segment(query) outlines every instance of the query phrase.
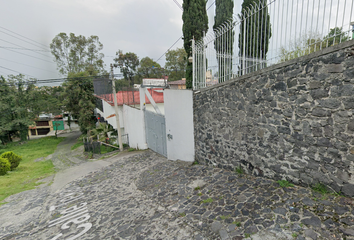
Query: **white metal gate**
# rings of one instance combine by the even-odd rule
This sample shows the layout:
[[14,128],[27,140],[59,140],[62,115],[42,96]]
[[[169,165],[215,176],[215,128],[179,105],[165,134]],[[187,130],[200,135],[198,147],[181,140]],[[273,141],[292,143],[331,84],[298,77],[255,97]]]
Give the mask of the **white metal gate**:
[[145,115],[146,137],[147,144],[150,149],[166,157],[167,157],[167,149],[166,136],[165,117],[162,115],[149,111],[145,110]]

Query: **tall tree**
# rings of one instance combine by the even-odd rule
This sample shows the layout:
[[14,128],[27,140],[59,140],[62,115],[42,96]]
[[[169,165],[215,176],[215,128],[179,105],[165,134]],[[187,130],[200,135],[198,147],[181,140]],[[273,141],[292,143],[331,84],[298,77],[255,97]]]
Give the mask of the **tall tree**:
[[168,81],[180,80],[185,77],[185,73],[187,65],[187,55],[184,49],[182,48],[178,48],[176,49],[167,51],[166,56],[165,54],[166,58],[165,68],[168,72],[169,76]]
[[[192,56],[192,52],[191,39],[200,40],[203,36],[203,32],[207,33],[208,29],[208,18],[206,10],[206,0],[184,0],[183,3],[183,15],[182,13],[183,26],[182,28],[183,32],[184,48],[186,52],[188,57]],[[186,72],[186,88],[192,88],[192,80],[193,76],[192,69],[192,63],[188,62]]]
[[65,33],[60,33],[53,38],[51,45],[50,43],[51,52],[55,58],[59,72],[64,75],[66,75],[69,73],[77,73],[81,72],[86,71],[91,75],[96,75],[99,73],[105,73],[103,60],[104,54],[100,52],[103,48],[102,44],[97,36],[93,36],[87,37],[80,35],[76,37],[74,33],[70,33],[69,36]]
[[82,72],[78,73],[69,73],[67,81],[63,85],[65,89],[63,96],[64,96],[64,104],[67,111],[68,111],[78,119],[78,123],[80,127],[80,131],[83,133],[87,133],[87,129],[88,130],[95,127],[95,119],[94,112],[96,97],[92,94],[94,93],[92,77],[91,78],[88,72]]
[[116,53],[116,57],[117,56],[114,60],[120,69],[120,70],[123,74],[124,78],[132,82],[130,83],[133,84],[134,82],[134,75],[136,74],[138,66],[139,66],[139,60],[138,56],[134,53],[130,52],[128,52],[124,54],[122,50],[118,50]]
[[3,114],[0,114],[0,140],[4,143],[12,140],[12,136],[19,136],[22,140],[26,140],[28,134],[28,130],[29,126],[33,124],[35,115],[33,111],[33,104],[31,101],[31,96],[35,88],[32,82],[24,80],[24,76],[20,74],[16,76],[10,74],[7,79],[0,77],[0,112]]
[[[214,43],[215,50],[219,53],[217,59],[218,57],[219,77],[219,83],[230,79],[232,72],[232,59],[234,36],[234,32],[231,28],[230,30],[224,33],[224,37],[216,39]],[[233,11],[234,5],[233,0],[216,0],[215,3],[216,7],[215,14],[213,30],[215,31],[218,28],[224,23],[233,19]]]
[[[248,65],[254,65],[257,63],[250,60],[246,61],[245,59],[246,66],[243,66],[243,62],[242,60],[244,56],[247,58],[254,58],[258,60],[265,60],[268,51],[269,45],[269,39],[271,38],[272,34],[269,14],[266,0],[244,0],[241,13],[239,16],[241,20],[240,28],[239,43],[241,62],[241,66],[243,69],[248,68]],[[255,7],[261,5],[262,5],[261,10],[257,11],[252,9],[258,9]],[[265,67],[263,62],[261,67]]]
[[141,83],[142,79],[145,78],[158,78],[162,77],[164,73],[162,69],[161,68],[160,64],[159,64],[152,59],[148,57],[141,58],[139,66],[137,70],[137,75],[136,79],[137,83]]

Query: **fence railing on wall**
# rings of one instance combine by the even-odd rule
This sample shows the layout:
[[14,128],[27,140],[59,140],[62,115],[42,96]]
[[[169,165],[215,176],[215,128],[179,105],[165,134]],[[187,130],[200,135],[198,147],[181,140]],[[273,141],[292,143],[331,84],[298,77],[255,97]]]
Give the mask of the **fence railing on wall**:
[[199,89],[259,70],[268,66],[302,56],[354,38],[354,28],[353,9],[354,1],[340,0],[258,0],[255,4],[236,15],[215,30],[211,30],[199,41],[192,40],[193,58],[193,89]]

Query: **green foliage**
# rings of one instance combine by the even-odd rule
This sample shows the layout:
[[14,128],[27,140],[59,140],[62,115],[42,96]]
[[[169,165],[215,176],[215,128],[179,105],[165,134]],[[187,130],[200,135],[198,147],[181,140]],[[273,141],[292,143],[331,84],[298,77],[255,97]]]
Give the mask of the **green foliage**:
[[329,192],[327,188],[324,184],[320,183],[315,184],[312,188],[313,190],[322,194],[330,193]]
[[202,189],[198,186],[193,189],[196,191]]
[[7,79],[0,77],[0,139],[3,145],[4,144],[11,142],[13,137],[16,136],[20,137],[22,141],[26,140],[28,135],[28,127],[34,123],[33,120],[35,116],[34,109],[35,111],[35,107],[33,103],[35,88],[34,84],[29,82],[24,79],[24,75],[20,75],[15,76],[10,74]]
[[9,152],[6,152],[0,155],[0,158],[4,158],[8,159],[9,163],[10,161],[11,167],[11,171],[18,167],[18,166],[20,162],[21,160],[22,162],[22,157],[18,155],[11,151],[7,151]]
[[201,201],[201,203],[212,203],[213,201],[213,199],[212,198],[208,198],[208,199]]
[[245,238],[249,238],[251,235],[252,234],[246,233],[245,234]]
[[[233,20],[233,12],[234,4],[233,0],[220,0],[215,2],[215,6],[216,4],[214,23],[213,29],[214,31],[221,25],[227,21]],[[234,32],[232,29],[226,32],[222,38],[217,38],[214,43],[214,47],[217,52],[223,54],[228,54],[232,55],[233,49],[234,36]],[[218,58],[219,73],[226,73],[225,79],[219,78],[219,82],[226,81],[230,79],[232,71],[232,59],[226,59],[219,57]]]
[[[208,18],[206,10],[206,0],[184,0],[182,5],[183,9],[182,19],[183,21],[183,25],[182,29],[183,33],[184,47],[186,53],[188,57],[192,55],[191,39],[195,39],[196,41],[200,40],[203,36],[203,32],[207,33],[208,29]],[[188,63],[186,71],[186,88],[192,88],[192,64]]]
[[196,159],[192,164],[193,165],[199,165],[199,163]]
[[101,123],[101,121],[98,126],[90,131],[90,137],[94,138],[92,139],[96,141],[98,136],[98,140],[104,142],[109,138],[109,133],[113,132],[116,130],[110,125],[105,123]]
[[50,45],[51,52],[55,58],[59,72],[64,75],[71,73],[77,73],[86,71],[91,75],[95,75],[101,73],[105,73],[103,61],[104,54],[100,52],[103,48],[102,44],[97,36],[93,36],[87,37],[80,35],[76,37],[74,33],[70,33],[69,36],[65,33],[58,33],[52,41]]
[[278,180],[277,182],[280,186],[281,187],[293,187],[294,185],[286,180]]
[[45,161],[34,162],[34,160],[39,158],[48,156],[54,152],[57,146],[64,138],[46,137],[43,138],[27,141],[26,144],[21,144],[21,145],[16,142],[7,144],[6,147],[6,151],[12,151],[19,155],[23,158],[20,165],[14,171],[8,172],[8,174],[0,178],[0,202],[10,195],[14,194],[34,188],[41,183],[37,183],[38,180],[46,177],[54,173],[54,167],[52,161],[49,160]]
[[[264,0],[244,0],[242,4],[242,8],[241,13],[239,16],[242,21],[240,25],[239,45],[240,53],[242,57],[245,50],[245,57],[252,57],[260,59],[266,59],[266,55],[268,51],[269,47],[269,39],[271,38],[272,34],[269,14],[267,4],[263,9],[263,10],[248,17],[248,9],[253,9],[253,6],[258,5]],[[246,45],[244,50],[243,42],[245,35],[245,39]],[[249,18],[245,21],[243,21],[244,17]],[[244,33],[244,26],[246,31]],[[246,21],[246,27],[244,25]]]
[[227,216],[223,215],[219,217],[222,219],[220,220],[224,220],[227,219],[231,217],[231,215],[225,215]]
[[168,76],[169,76],[168,80],[171,81],[180,80],[185,77],[185,73],[187,66],[187,55],[184,49],[182,48],[178,48],[174,50],[168,50],[165,56],[166,56],[166,60],[165,67],[168,72]]
[[77,117],[79,126],[82,133],[86,133],[86,131],[95,127],[95,118],[94,114],[95,104],[96,98],[95,100],[93,85],[93,81],[88,72],[82,72],[78,73],[69,73],[69,78],[63,85],[65,89],[63,95],[65,100],[64,101],[65,109],[73,115]]
[[234,224],[238,227],[242,226],[241,225],[241,222],[234,221],[233,224]]
[[280,62],[288,61],[289,60],[309,54],[320,50],[337,44],[343,42],[350,40],[348,33],[344,32],[343,31],[342,27],[336,27],[331,29],[327,35],[322,38],[317,34],[313,33],[303,35],[303,36],[292,43],[290,43],[288,48],[281,47]]
[[235,171],[236,173],[241,175],[244,174],[244,171],[242,167],[241,166],[237,166],[239,167],[235,168]]
[[116,57],[117,56],[114,60],[117,65],[120,69],[120,72],[122,72],[125,79],[129,81],[130,81],[131,85],[135,84],[134,83],[134,75],[136,74],[138,66],[139,66],[139,60],[138,56],[134,53],[130,52],[128,52],[124,54],[122,50],[118,50],[116,53]]
[[128,152],[136,151],[136,149],[134,148],[129,148]]
[[163,78],[164,74],[164,70],[162,69],[161,68],[160,64],[159,64],[152,59],[148,57],[147,57],[140,59],[140,63],[139,66],[137,70],[137,75],[135,80],[137,83],[141,83],[143,78]]
[[0,176],[5,175],[9,170],[10,172],[11,166],[11,165],[8,159],[6,158],[4,158],[0,157]]

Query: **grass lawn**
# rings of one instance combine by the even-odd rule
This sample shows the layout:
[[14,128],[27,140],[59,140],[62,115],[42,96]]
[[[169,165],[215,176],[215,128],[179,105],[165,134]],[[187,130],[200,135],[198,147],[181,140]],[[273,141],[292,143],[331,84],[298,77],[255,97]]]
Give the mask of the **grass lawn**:
[[0,149],[0,154],[7,151],[12,151],[23,158],[18,167],[14,171],[10,171],[5,175],[0,177],[0,205],[4,204],[2,201],[9,196],[23,191],[33,189],[38,185],[37,181],[55,173],[54,166],[50,160],[34,162],[35,159],[48,156],[54,152],[58,144],[66,138],[46,137],[28,141],[24,144],[20,145],[17,142],[8,144],[5,149]]

